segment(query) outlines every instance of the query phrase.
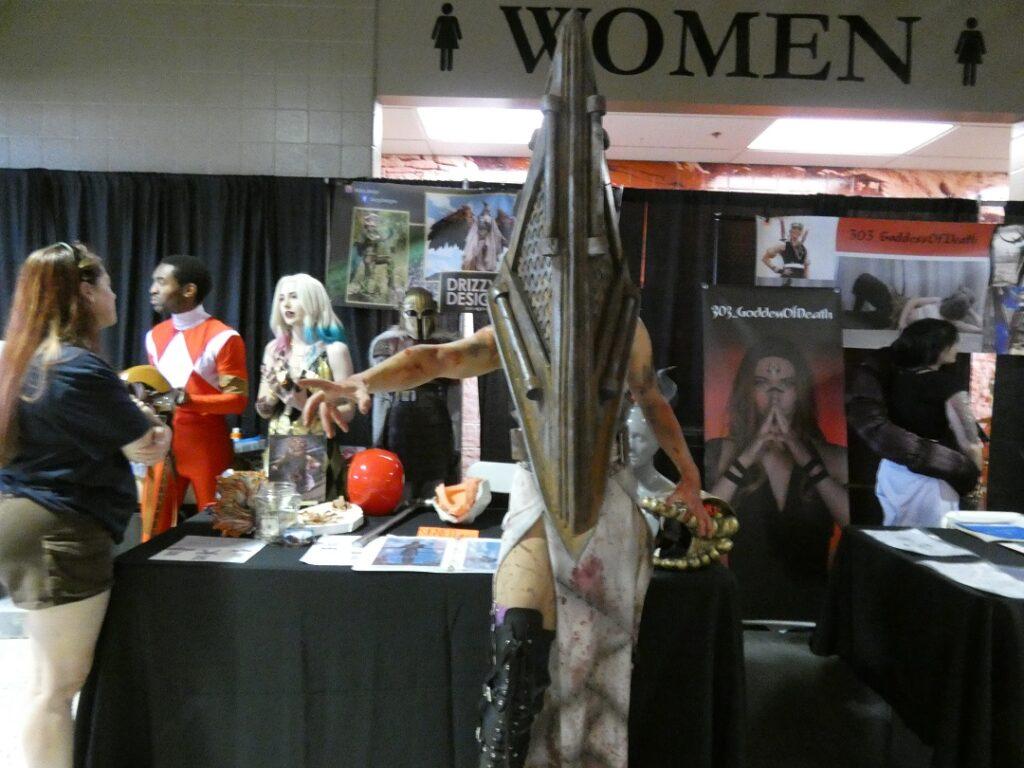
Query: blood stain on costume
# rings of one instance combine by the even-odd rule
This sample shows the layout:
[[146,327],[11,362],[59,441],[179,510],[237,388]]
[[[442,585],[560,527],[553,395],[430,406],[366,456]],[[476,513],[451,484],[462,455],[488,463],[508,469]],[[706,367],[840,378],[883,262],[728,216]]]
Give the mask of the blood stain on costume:
[[572,570],[572,580],[581,594],[591,596],[600,600],[603,596],[605,584],[604,573],[604,565],[601,560],[593,556],[587,556]]

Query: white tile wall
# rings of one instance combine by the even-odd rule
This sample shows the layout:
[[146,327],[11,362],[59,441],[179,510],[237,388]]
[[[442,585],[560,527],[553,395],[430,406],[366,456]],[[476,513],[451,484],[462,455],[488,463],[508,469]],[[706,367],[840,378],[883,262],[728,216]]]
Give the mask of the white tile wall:
[[332,176],[365,176],[373,173],[374,142],[374,39],[376,0],[248,0],[200,2],[193,0],[6,0],[0,34],[0,167],[42,167],[71,170],[108,170]]

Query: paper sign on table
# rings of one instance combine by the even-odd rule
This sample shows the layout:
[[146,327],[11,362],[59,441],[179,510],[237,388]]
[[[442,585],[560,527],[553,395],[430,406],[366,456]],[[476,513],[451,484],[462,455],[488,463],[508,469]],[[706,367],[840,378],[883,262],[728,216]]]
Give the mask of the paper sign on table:
[[424,537],[457,538],[479,538],[479,531],[475,529],[442,527],[438,526],[420,526],[417,531],[417,537]]
[[151,556],[150,560],[177,562],[245,563],[265,546],[267,542],[247,539],[187,535],[167,548]]
[[921,564],[965,586],[1005,597],[1024,600],[1024,580],[1015,577],[987,561],[981,561],[966,563],[953,563],[937,561],[922,561]]
[[975,553],[965,548],[949,543],[936,535],[920,529],[905,529],[863,530],[863,533],[880,542],[889,546],[916,554],[934,557],[978,557]]
[[497,568],[501,543],[499,539],[476,538],[418,537],[391,535],[375,540],[366,546],[353,565],[353,570],[452,573],[493,573]]
[[319,538],[301,558],[302,562],[312,565],[331,566],[351,566],[359,551],[352,545],[361,537],[354,535],[327,535]]

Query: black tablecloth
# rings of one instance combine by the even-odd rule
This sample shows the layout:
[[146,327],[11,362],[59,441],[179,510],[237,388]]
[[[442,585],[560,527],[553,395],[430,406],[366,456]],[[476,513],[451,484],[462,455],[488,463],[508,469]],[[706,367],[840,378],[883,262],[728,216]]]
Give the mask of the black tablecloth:
[[[115,583],[93,670],[80,699],[76,729],[77,768],[205,768],[476,767],[475,731],[479,696],[489,661],[490,576],[353,572],[346,568],[313,567],[298,561],[304,550],[267,546],[246,564],[167,563],[147,559],[184,535],[210,533],[208,526],[187,524],[121,556],[115,564]],[[647,596],[636,657],[630,727],[632,766],[732,767],[740,765],[744,699],[742,638],[735,580],[722,566],[695,573],[656,573]],[[490,512],[480,519],[485,536],[499,536],[497,512]],[[396,532],[411,532],[432,519],[424,515]]]
[[[1024,602],[975,590],[953,581],[918,563],[924,558],[883,545],[859,530],[847,529],[837,550],[826,607],[812,642],[812,649],[821,655],[838,654],[893,707],[916,734],[934,749],[933,768],[1021,768],[1024,764]],[[999,565],[1024,568],[1024,556],[957,531],[940,529],[937,534]]]

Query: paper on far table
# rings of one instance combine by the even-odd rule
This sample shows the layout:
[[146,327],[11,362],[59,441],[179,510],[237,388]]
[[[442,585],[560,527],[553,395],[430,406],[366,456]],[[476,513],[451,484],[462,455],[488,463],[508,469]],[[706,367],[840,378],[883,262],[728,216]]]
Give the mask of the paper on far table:
[[949,543],[933,533],[929,533],[921,529],[914,528],[908,529],[863,530],[863,533],[886,545],[908,552],[933,557],[959,557],[968,556],[974,558],[978,557],[975,553],[965,548]]
[[970,534],[987,541],[1024,541],[1024,526],[1000,524],[972,524],[960,522],[955,524],[956,529]]
[[937,561],[922,561],[921,565],[928,567],[957,582],[982,591],[1011,598],[1024,600],[1024,579],[1016,578],[988,561],[981,561],[966,563],[952,563]]
[[333,566],[351,566],[359,551],[353,547],[354,542],[361,537],[356,535],[326,535],[320,537],[301,558],[302,562],[312,565]]
[[167,548],[151,556],[150,560],[184,562],[245,563],[265,546],[266,542],[247,539],[187,535]]

